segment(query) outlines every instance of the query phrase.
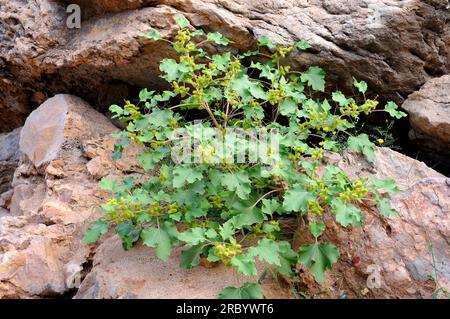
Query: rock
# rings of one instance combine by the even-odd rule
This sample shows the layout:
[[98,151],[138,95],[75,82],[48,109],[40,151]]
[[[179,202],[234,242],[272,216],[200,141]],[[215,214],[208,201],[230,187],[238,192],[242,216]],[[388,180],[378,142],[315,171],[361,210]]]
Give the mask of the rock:
[[52,161],[46,168],[46,173],[53,176],[60,178],[61,178],[64,176],[64,172],[63,167],[64,169],[64,162],[63,165],[58,165],[57,161]]
[[46,195],[46,185],[44,184],[42,179],[38,180],[27,180],[22,183],[15,185],[13,195],[11,199],[10,210],[12,215],[19,216],[25,214],[36,214],[41,207],[41,205]]
[[27,118],[21,134],[20,147],[21,151],[30,159],[34,166],[38,168],[47,163],[57,158],[61,149],[71,147],[64,143],[68,140],[76,142],[88,138],[98,138],[110,134],[114,130],[111,128],[112,124],[104,117],[91,108],[86,102],[74,96],[60,94],[55,96],[44,103]]
[[[142,245],[137,246],[128,252],[123,250],[120,238],[114,236],[104,241],[97,250],[93,262],[93,268],[83,281],[75,297],[77,299],[109,299],[113,298],[128,299],[132,298],[175,299],[216,299],[220,291],[229,286],[240,286],[249,279],[230,269],[226,268],[223,264],[212,268],[197,267],[189,270],[180,268],[179,263],[179,258],[182,248],[174,249],[171,257],[165,262],[156,257],[153,250]],[[284,289],[272,280],[265,280],[263,286],[267,298],[286,298],[290,296],[288,289]],[[258,278],[249,278],[254,280]]]
[[94,178],[99,179],[100,179],[108,174],[108,164],[112,163],[104,160],[101,156],[97,156],[91,160],[87,163],[87,168],[89,172]]
[[420,90],[413,93],[409,96],[402,106],[409,114],[410,123],[413,130],[410,135],[422,149],[434,150],[442,154],[450,155],[450,75],[444,75],[444,76],[427,81]]
[[68,4],[77,4],[83,8],[82,12],[83,18],[88,18],[97,15],[99,15],[111,12],[118,12],[126,10],[130,10],[140,8],[145,5],[150,5],[156,1],[150,0],[97,0],[93,1],[89,0],[61,0]]
[[20,156],[19,146],[20,128],[18,128],[9,133],[5,134],[0,134],[0,194],[6,192],[10,187],[13,177],[14,172],[17,167]]
[[363,155],[358,154],[351,152],[345,152],[343,157],[339,157],[335,164],[345,171],[348,176],[354,179],[361,177],[374,176],[379,179],[394,179],[400,189],[405,190],[417,182],[426,178],[434,177],[439,178],[444,178],[444,176],[430,168],[424,163],[411,158],[386,147],[377,147],[374,162],[370,163],[365,160]]
[[161,88],[165,84],[159,77],[158,62],[164,57],[174,57],[174,53],[165,42],[146,41],[137,36],[138,32],[153,28],[160,31],[164,37],[173,38],[177,28],[173,19],[180,13],[185,14],[193,25],[212,31],[220,31],[233,40],[236,52],[254,48],[257,36],[268,35],[278,43],[293,43],[301,38],[309,41],[314,49],[302,54],[295,54],[292,59],[293,64],[303,68],[313,64],[324,67],[330,75],[330,88],[335,89],[334,83],[339,83],[342,91],[351,92],[352,76],[367,81],[373,93],[385,98],[394,98],[399,102],[429,79],[449,72],[450,40],[449,30],[450,13],[445,0],[377,1],[338,0],[318,1],[267,0],[263,1],[217,0],[193,1],[188,0],[110,1],[98,0],[94,1],[76,0],[85,16],[80,29],[68,29],[65,24],[68,0],[31,2],[0,0],[2,10],[0,14],[0,32],[3,36],[0,46],[0,109],[3,115],[0,121],[0,130],[8,130],[21,125],[27,114],[52,94],[71,91],[104,111],[111,103],[120,103],[133,97],[137,88],[148,87]]
[[[15,173],[10,208],[11,212],[1,211],[0,226],[0,298],[32,298],[62,295],[78,285],[82,277],[82,273],[93,247],[85,245],[82,240],[86,226],[96,217],[98,208],[108,195],[98,188],[98,181],[92,179],[86,166],[87,160],[84,156],[82,145],[88,142],[97,145],[98,151],[110,158],[111,154],[111,146],[114,142],[110,135],[118,131],[105,117],[95,111],[83,101],[73,96],[61,95],[48,100],[30,116],[22,132],[20,145],[27,156],[23,157]],[[121,178],[122,173],[112,165],[111,174]],[[126,166],[127,172],[136,174],[132,167]],[[108,145],[101,143],[108,137]]]
[[0,219],[3,217],[7,216],[9,213],[9,211],[1,207],[0,208]]
[[7,191],[0,195],[0,207],[5,208],[9,208],[10,203],[13,195],[13,190],[11,189]]
[[[338,297],[342,292],[351,297],[388,298],[431,298],[437,285],[428,278],[437,274],[436,280],[441,287],[449,291],[450,287],[450,244],[448,240],[450,236],[450,180],[419,162],[386,148],[377,148],[375,164],[368,164],[361,156],[350,153],[345,154],[337,163],[347,174],[354,177],[374,175],[379,178],[395,178],[402,191],[391,198],[391,203],[401,216],[393,218],[382,218],[372,203],[366,202],[359,207],[365,214],[365,221],[361,229],[351,227],[343,228],[328,216],[326,221],[327,229],[320,239],[333,242],[341,250],[341,258],[326,276],[325,284],[318,286],[310,277],[304,276],[303,281],[305,288],[312,293],[324,290],[329,292],[323,297]],[[297,234],[296,245],[311,242],[312,238],[305,237],[306,229],[300,228]],[[431,244],[436,263],[434,267],[429,245]],[[338,291],[333,288],[339,287]]]

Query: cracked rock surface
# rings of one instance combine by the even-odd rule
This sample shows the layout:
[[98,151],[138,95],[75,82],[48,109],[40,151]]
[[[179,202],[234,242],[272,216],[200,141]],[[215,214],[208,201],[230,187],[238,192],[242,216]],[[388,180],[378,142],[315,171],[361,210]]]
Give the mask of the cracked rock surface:
[[[351,91],[352,76],[367,81],[374,93],[387,98],[393,98],[400,102],[429,79],[449,72],[450,14],[447,0],[381,0],[344,0],[250,0],[150,0],[40,1],[0,0],[0,109],[3,115],[0,119],[0,130],[7,131],[22,125],[27,115],[35,108],[56,93],[69,93],[82,97],[99,110],[105,110],[112,103],[131,97],[136,88],[149,87],[160,87],[164,84],[159,77],[158,63],[162,57],[175,55],[163,42],[144,41],[137,36],[138,32],[153,28],[159,30],[167,38],[173,37],[177,29],[173,19],[177,14],[184,13],[194,26],[223,33],[234,41],[235,50],[246,50],[255,46],[255,40],[264,33],[279,43],[292,43],[300,39],[307,39],[315,48],[306,53],[294,55],[291,62],[301,68],[314,64],[325,68],[332,83],[340,83],[340,90]],[[83,16],[81,29],[67,29],[66,24],[67,14],[65,9],[68,2],[80,4]]]

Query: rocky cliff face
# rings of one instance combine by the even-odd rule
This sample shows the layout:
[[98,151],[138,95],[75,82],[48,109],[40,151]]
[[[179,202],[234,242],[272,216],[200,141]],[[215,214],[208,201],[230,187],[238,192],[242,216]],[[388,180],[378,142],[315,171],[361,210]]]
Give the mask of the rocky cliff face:
[[[340,89],[346,91],[351,89],[351,76],[367,81],[374,93],[401,101],[410,93],[419,88],[427,79],[449,72],[450,14],[447,0],[370,1],[296,0],[270,1],[216,0],[194,1],[152,0],[38,1],[0,0],[0,109],[2,113],[0,120],[0,131],[8,131],[23,124],[25,118],[32,110],[56,93],[71,93],[84,98],[97,108],[105,110],[110,104],[130,97],[135,88],[163,86],[159,78],[158,63],[161,57],[174,54],[162,42],[150,43],[138,38],[137,32],[155,28],[168,38],[174,35],[174,15],[184,13],[194,26],[213,31],[220,31],[233,40],[236,50],[246,50],[254,46],[256,38],[266,34],[279,43],[292,43],[300,39],[307,39],[315,47],[311,52],[294,56],[292,62],[298,66],[319,65],[326,69],[333,83],[339,83]],[[81,29],[68,29],[66,7],[68,2],[80,4],[84,19]]]

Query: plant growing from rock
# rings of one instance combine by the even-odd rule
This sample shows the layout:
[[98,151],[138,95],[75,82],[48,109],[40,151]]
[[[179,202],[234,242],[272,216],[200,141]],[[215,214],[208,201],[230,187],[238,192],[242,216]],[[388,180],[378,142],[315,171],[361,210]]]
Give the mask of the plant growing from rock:
[[[379,102],[366,98],[367,83],[353,80],[363,99],[362,104],[337,90],[328,99],[325,94],[325,72],[315,65],[301,72],[282,62],[294,50],[307,50],[311,46],[303,40],[291,46],[277,47],[265,35],[259,39],[257,50],[236,55],[229,52],[210,54],[201,48],[208,42],[224,48],[231,42],[218,32],[208,33],[194,29],[186,18],[180,16],[177,20],[180,29],[174,42],[166,40],[155,30],[141,36],[154,41],[168,41],[179,56],[178,60],[166,58],[161,61],[160,70],[171,89],[161,92],[141,90],[138,104],[127,101],[124,106],[112,105],[110,109],[120,120],[128,124],[126,130],[115,136],[122,141],[115,146],[114,159],[120,158],[125,147],[132,141],[143,146],[146,150],[137,158],[149,175],[148,182],[137,184],[131,177],[120,181],[103,179],[99,185],[113,194],[110,200],[101,207],[105,215],[87,230],[84,239],[87,244],[94,243],[113,226],[127,250],[140,240],[149,247],[154,247],[159,258],[167,261],[174,246],[180,244],[187,245],[181,256],[181,267],[190,268],[198,266],[202,257],[211,262],[221,262],[248,276],[258,276],[257,258],[286,276],[294,276],[298,262],[310,270],[316,281],[322,283],[325,273],[339,258],[340,252],[334,244],[319,240],[326,227],[323,219],[330,214],[342,227],[361,226],[365,218],[357,204],[367,200],[375,202],[382,216],[395,216],[396,212],[378,191],[393,192],[397,190],[393,180],[364,179],[352,180],[338,167],[320,165],[325,151],[339,151],[344,147],[364,154],[369,162],[375,159],[375,146],[366,134],[354,136],[350,133],[362,113],[367,115],[376,109]],[[280,221],[285,218],[296,218],[305,222],[314,241],[294,251]],[[259,281],[238,287],[228,287],[220,294],[221,298],[261,298],[263,294]],[[270,133],[278,142],[276,151],[270,143],[259,149],[261,141],[254,133],[247,136],[229,135],[236,130]],[[170,152],[186,147],[185,140],[195,141],[187,146],[197,157],[197,161],[174,162]],[[383,109],[395,118],[405,116],[392,101]],[[248,159],[257,149],[263,155],[255,162]],[[229,154],[239,154],[247,150],[243,161]],[[230,138],[225,149],[220,148],[219,142]],[[181,129],[186,133],[182,136],[173,135]],[[347,142],[343,145],[339,143],[344,135]]]

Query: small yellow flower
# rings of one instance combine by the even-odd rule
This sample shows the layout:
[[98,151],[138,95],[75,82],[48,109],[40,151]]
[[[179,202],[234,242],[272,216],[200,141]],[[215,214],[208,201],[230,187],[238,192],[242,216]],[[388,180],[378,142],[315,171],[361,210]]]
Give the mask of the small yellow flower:
[[380,138],[377,140],[379,144],[383,144],[384,142],[384,140]]

